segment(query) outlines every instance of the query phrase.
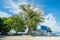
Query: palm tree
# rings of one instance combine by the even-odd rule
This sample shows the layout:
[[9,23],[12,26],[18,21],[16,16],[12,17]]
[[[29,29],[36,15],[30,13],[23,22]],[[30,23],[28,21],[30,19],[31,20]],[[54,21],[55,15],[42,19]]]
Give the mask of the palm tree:
[[25,22],[24,23],[28,26],[29,30],[28,29],[28,34],[31,35],[31,32],[34,27],[37,27],[37,24],[41,23],[41,21],[42,23],[44,19],[42,14],[41,11],[34,11],[34,9],[29,8],[32,6],[30,5],[20,5],[20,8],[23,10]]

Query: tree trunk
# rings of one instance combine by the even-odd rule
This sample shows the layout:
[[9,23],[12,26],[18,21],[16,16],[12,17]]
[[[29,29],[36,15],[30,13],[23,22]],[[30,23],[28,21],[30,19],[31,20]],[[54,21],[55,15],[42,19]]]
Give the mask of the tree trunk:
[[28,35],[31,35],[31,27],[29,27],[28,30]]
[[17,32],[16,30],[16,34],[17,36]]

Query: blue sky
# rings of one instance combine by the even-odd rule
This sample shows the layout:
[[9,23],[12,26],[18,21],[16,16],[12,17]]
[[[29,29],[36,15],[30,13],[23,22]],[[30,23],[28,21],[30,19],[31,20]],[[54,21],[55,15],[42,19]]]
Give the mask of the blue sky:
[[[6,17],[16,14],[20,11],[18,5],[22,3],[24,3],[35,4],[40,8],[41,8],[45,16],[46,15],[52,14],[55,19],[54,21],[57,23],[54,23],[58,25],[54,25],[59,27],[56,29],[60,28],[60,24],[59,26],[60,22],[60,17],[59,19],[60,15],[60,0],[0,0],[0,17]],[[51,20],[50,22],[52,22]],[[58,32],[60,32],[59,30]],[[52,19],[52,18],[51,17],[51,19]]]
[[56,18],[56,20],[60,21],[60,17],[59,19],[60,13],[60,0],[39,0],[41,1],[37,0],[34,1],[30,0],[36,4],[39,4],[37,5],[42,6],[42,8],[45,14],[47,14],[52,13]]
[[[56,20],[60,21],[60,17],[59,19],[60,15],[60,0],[48,0],[48,2],[47,0],[45,4],[46,4],[45,10],[46,9],[45,13],[49,14],[47,13],[50,13],[48,12],[53,13],[56,18]],[[48,10],[49,8],[49,11]]]
[[[55,16],[57,21],[60,22],[60,17],[59,19],[60,13],[60,0],[28,0],[28,2],[31,3],[38,4],[36,5],[42,6],[42,10],[44,11],[44,14],[48,14],[51,13]],[[6,12],[11,15],[12,13],[13,15],[12,11],[10,14],[9,9],[3,7],[7,4],[6,3],[4,0],[0,0],[0,11]],[[19,0],[12,0],[16,3],[18,3]],[[27,0],[26,0],[26,1],[27,1]]]

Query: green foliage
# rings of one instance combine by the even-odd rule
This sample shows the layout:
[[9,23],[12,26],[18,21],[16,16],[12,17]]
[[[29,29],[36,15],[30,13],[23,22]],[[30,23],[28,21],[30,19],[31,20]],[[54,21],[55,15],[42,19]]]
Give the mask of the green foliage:
[[9,26],[8,28],[5,24],[1,29],[1,33],[4,34],[6,34],[10,31]]
[[28,5],[26,5],[23,4],[19,6],[21,10],[22,9],[23,11],[27,11],[30,7],[29,3]]
[[10,17],[8,18],[4,21],[4,25],[5,23],[7,27],[8,26],[11,31],[12,27],[13,23],[12,25],[13,21]]
[[42,14],[40,10],[39,12],[37,11],[32,10],[34,9],[30,9],[31,5],[20,5],[20,9],[24,10],[23,11],[22,13],[21,11],[19,15],[14,15],[10,17],[6,18],[0,18],[0,33],[1,31],[4,35],[5,34],[11,30],[12,29],[13,29],[17,32],[15,33],[25,31],[26,27],[24,26],[28,26],[29,28],[28,33],[31,34],[31,30],[35,28],[36,27],[38,26],[36,25],[42,22],[43,22],[44,19]]
[[27,28],[25,27],[23,22],[24,22],[21,17],[23,16],[21,15],[15,15],[11,17],[10,16],[11,22],[10,20],[11,26],[16,32],[21,32],[25,30]]
[[21,32],[25,31],[26,27],[25,28],[24,21],[22,15],[23,14],[18,14],[20,15],[14,15],[8,18],[3,18],[1,19],[0,17],[0,28],[2,33],[5,34],[11,30],[12,29],[13,29],[17,32]]
[[3,26],[4,22],[2,18],[0,18],[0,33],[1,31],[1,30]]
[[37,24],[41,23],[41,21],[42,23],[44,19],[42,14],[41,11],[37,12],[39,11],[34,11],[34,10],[29,8],[32,6],[28,5],[20,5],[20,8],[24,11],[24,15],[25,21],[24,22],[29,28],[29,29],[28,33],[31,34],[31,30],[35,27],[37,27]]
[[4,23],[7,18],[0,18],[0,32],[3,34],[7,34],[10,30],[7,24]]
[[53,33],[52,32],[50,27],[47,27],[47,32]]

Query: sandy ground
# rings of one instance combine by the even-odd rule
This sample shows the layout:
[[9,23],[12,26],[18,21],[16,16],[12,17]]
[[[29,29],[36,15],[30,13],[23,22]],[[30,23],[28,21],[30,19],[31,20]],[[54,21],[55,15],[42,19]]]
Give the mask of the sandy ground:
[[48,37],[44,36],[46,37],[38,36],[34,37],[28,36],[6,36],[1,39],[0,40],[60,40],[60,36],[54,37]]

